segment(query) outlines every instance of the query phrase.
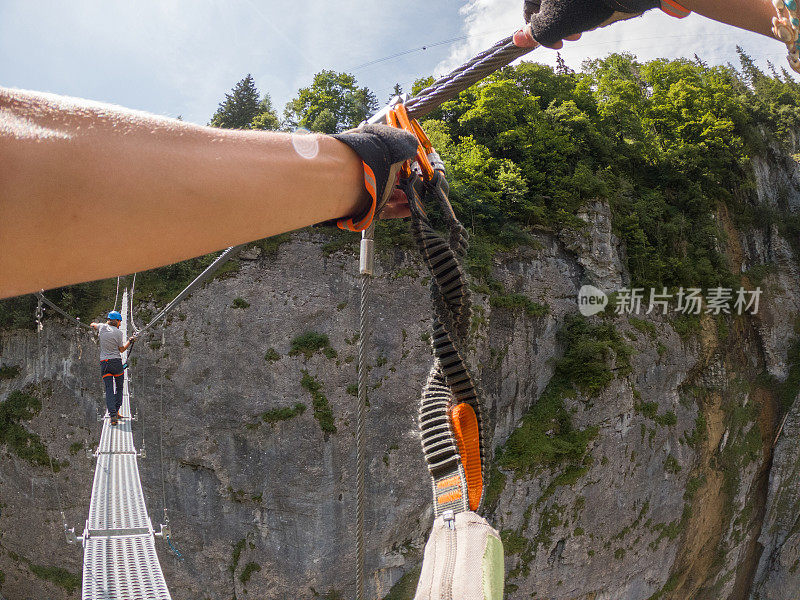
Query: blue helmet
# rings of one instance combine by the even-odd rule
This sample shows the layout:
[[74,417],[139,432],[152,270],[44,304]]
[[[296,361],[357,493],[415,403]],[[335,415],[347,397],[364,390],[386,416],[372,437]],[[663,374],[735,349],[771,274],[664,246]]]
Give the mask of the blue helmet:
[[122,315],[117,311],[112,311],[108,313],[107,318],[107,319],[112,320],[117,320],[121,321],[122,319]]

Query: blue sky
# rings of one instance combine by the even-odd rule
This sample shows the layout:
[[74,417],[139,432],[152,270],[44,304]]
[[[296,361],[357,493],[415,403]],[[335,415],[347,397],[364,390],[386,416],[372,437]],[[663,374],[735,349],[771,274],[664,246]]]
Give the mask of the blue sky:
[[[409,0],[405,5],[385,0],[296,0],[292,2],[269,0],[142,0],[135,2],[83,0],[62,1],[0,0],[0,85],[51,92],[109,102],[198,123],[206,123],[225,94],[245,74],[252,73],[260,90],[269,92],[280,113],[285,103],[321,69],[353,72],[360,84],[369,86],[383,103],[397,81],[407,88],[418,76],[441,74],[512,31],[521,21],[521,0]],[[768,59],[780,67],[786,62],[779,42],[720,25],[696,16],[679,21],[653,11],[644,17],[589,34],[561,51],[568,63],[576,69],[584,59],[603,55],[626,49],[643,58],[691,56],[696,52],[713,65],[735,60],[735,44],[739,43],[763,65]],[[555,51],[537,49],[528,58],[554,64]],[[365,63],[400,53],[406,53],[366,67]]]

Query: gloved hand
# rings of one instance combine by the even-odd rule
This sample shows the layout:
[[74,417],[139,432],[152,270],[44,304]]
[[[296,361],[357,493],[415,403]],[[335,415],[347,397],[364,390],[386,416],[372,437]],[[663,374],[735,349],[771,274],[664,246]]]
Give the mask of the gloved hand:
[[523,12],[525,20],[530,23],[530,32],[535,40],[544,46],[553,46],[563,39],[615,21],[630,18],[660,5],[660,0],[524,0]]

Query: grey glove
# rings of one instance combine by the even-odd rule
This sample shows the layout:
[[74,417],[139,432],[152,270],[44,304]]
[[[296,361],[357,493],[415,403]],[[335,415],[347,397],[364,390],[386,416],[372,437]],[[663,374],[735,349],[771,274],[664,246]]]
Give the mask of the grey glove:
[[542,45],[551,46],[569,35],[580,33],[596,28],[608,20],[616,13],[638,14],[660,6],[660,0],[524,0],[524,19],[531,24],[531,31],[534,39]]

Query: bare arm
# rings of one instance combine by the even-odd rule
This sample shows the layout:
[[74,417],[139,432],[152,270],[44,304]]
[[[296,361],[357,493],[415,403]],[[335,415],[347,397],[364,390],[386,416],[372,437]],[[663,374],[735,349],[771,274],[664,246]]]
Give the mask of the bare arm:
[[[0,88],[0,298],[161,266],[234,245],[356,213],[364,199],[361,161],[347,146],[325,135],[294,136],[276,133],[214,129],[78,99]],[[119,230],[135,231],[121,245],[117,241]],[[107,218],[107,230],[97,222]]]
[[769,37],[773,37],[771,31],[772,24],[771,20],[776,14],[775,10],[770,1],[762,0],[685,0],[680,3],[687,8],[708,18],[740,28],[762,34]]
[[[579,18],[581,11],[586,9],[585,0],[524,0],[525,19],[530,19],[531,23],[515,34],[514,43],[521,47],[535,47],[538,43],[534,40],[536,36],[550,47],[561,48],[563,43],[559,38],[573,41],[579,39],[582,32],[617,21],[638,16],[640,10],[633,7],[629,13],[616,13],[607,19],[610,9],[606,5],[612,2],[590,4],[600,12],[590,13],[588,20]],[[740,28],[772,37],[772,19],[777,13],[769,0],[675,0],[683,7],[711,19]],[[613,4],[636,5],[636,0],[616,0]],[[602,5],[607,7],[605,14],[597,7]],[[660,5],[666,6],[663,0]]]

